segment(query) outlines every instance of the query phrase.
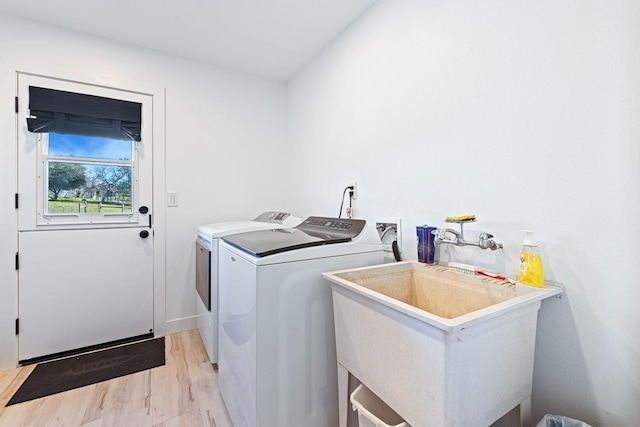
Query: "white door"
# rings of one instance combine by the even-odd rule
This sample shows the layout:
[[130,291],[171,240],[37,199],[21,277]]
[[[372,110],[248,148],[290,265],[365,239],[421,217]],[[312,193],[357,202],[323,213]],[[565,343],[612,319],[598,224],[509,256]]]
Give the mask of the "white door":
[[[18,74],[18,242],[19,314],[18,360],[21,361],[153,333],[153,319],[152,140],[152,100],[150,95],[26,74]],[[30,87],[42,88],[132,102],[141,104],[141,141],[135,141],[51,133],[32,133],[28,129]]]

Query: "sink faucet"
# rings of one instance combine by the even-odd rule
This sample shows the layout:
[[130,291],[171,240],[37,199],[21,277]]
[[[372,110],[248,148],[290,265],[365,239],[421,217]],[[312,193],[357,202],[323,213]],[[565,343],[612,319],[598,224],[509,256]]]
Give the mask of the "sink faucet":
[[[435,243],[448,243],[457,245],[461,245],[465,242],[462,234],[452,229],[446,228],[448,229],[442,229],[438,228],[432,232],[435,236]],[[449,237],[448,235],[453,235],[453,237]]]
[[458,246],[477,246],[483,249],[489,249],[494,250],[501,249],[503,245],[494,241],[493,239],[494,235],[484,232],[480,233],[479,238],[477,242],[468,241],[464,239],[463,230],[463,222],[454,221],[460,223],[460,232],[449,228],[443,229],[437,229],[432,232],[435,237],[435,243],[440,244],[444,243],[451,244]]

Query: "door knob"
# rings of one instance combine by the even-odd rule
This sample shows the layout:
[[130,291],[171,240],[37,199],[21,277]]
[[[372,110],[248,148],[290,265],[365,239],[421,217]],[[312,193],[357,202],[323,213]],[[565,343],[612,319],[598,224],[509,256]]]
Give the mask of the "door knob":
[[146,230],[141,230],[139,234],[141,238],[145,239],[146,238],[149,236],[149,232]]

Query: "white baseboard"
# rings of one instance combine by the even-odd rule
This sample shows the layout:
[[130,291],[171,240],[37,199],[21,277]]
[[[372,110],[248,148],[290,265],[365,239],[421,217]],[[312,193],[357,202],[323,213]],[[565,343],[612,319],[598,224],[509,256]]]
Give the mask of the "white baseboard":
[[178,319],[174,319],[166,321],[166,327],[165,334],[168,335],[182,332],[198,328],[197,327],[197,316],[191,316],[184,318]]

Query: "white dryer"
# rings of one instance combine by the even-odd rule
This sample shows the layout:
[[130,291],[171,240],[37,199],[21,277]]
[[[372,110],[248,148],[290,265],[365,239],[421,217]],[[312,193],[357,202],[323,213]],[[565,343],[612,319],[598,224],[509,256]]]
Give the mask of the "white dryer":
[[337,371],[331,285],[321,276],[323,272],[383,263],[383,251],[378,232],[363,220],[310,217],[297,227],[247,232],[223,237],[219,255],[219,386],[234,427],[334,427],[338,425]]
[[252,230],[270,229],[297,226],[302,220],[284,212],[269,211],[261,214],[253,220],[230,221],[210,224],[198,227],[196,245],[196,288],[198,295],[196,299],[197,309],[197,327],[212,365],[218,363],[218,339],[217,335],[218,303],[218,249],[219,239],[230,234],[244,232]]

